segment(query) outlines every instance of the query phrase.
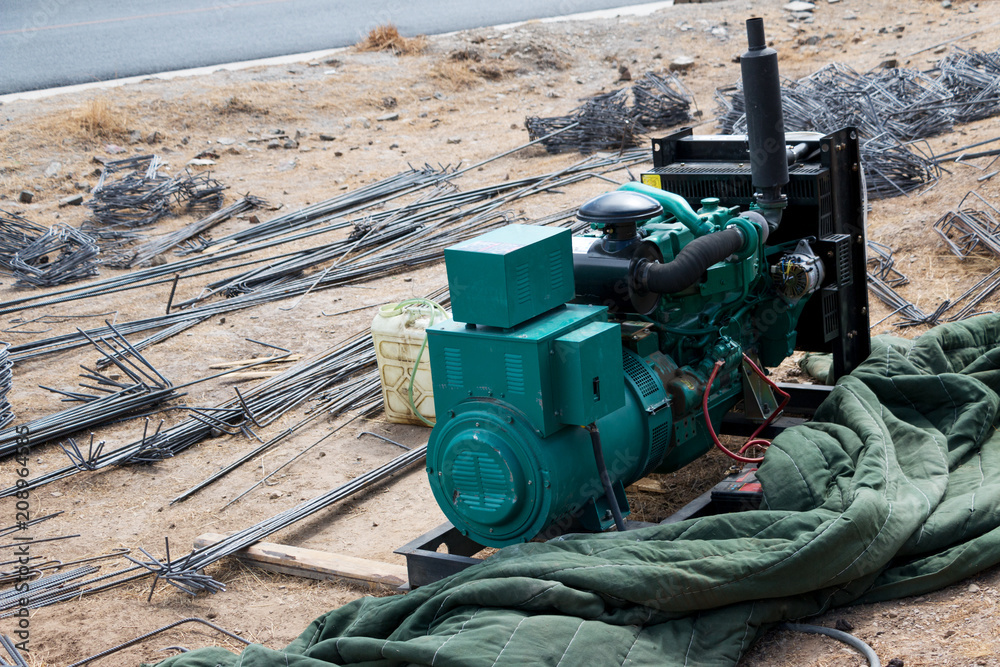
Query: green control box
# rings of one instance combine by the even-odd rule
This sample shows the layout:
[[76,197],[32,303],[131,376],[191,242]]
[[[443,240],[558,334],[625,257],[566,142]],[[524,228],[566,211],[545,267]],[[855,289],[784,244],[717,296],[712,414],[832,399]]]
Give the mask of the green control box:
[[453,317],[459,322],[504,328],[511,328],[573,299],[575,295],[570,234],[570,229],[523,225],[510,225],[445,249],[445,257]]
[[591,423],[624,405],[624,381],[620,325],[606,322],[592,322],[561,336],[554,341],[554,373],[553,382],[560,413],[559,417],[562,424],[583,426]]
[[502,400],[518,411],[545,437],[568,425],[585,425],[625,405],[620,325],[607,323],[607,311],[604,307],[569,304],[548,314],[509,330],[487,327],[468,327],[451,319],[427,329],[436,411],[439,426],[448,422],[452,408],[468,399]]

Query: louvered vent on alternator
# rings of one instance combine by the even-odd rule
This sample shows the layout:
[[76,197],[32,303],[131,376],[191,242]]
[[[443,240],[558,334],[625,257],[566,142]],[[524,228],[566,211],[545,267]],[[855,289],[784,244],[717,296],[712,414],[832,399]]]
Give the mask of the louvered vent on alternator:
[[631,355],[623,351],[623,366],[626,375],[633,381],[643,397],[649,396],[657,391],[659,387],[652,374],[647,367]]
[[505,353],[504,360],[505,372],[508,392],[512,394],[524,395],[525,391],[525,378],[523,356],[519,354]]
[[455,502],[463,504],[470,509],[489,512],[495,512],[507,499],[509,488],[504,469],[495,458],[482,452],[466,451],[456,455],[452,468],[452,478],[456,491]]
[[457,348],[448,347],[444,349],[444,362],[445,378],[448,385],[455,388],[459,388],[464,387],[463,368],[461,351]]

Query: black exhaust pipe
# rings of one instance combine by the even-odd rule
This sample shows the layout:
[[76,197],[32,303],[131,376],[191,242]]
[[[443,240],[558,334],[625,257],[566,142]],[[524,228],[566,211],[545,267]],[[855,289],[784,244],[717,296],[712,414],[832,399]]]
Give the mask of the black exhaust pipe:
[[788,157],[784,129],[777,53],[774,49],[767,47],[762,18],[751,18],[746,21],[748,41],[748,50],[741,58],[741,67],[746,110],[747,128],[752,180],[760,212],[768,222],[769,231],[774,231],[780,222],[782,210],[788,203],[782,189],[788,182]]
[[[740,58],[745,99],[752,182],[758,209],[741,214],[763,227],[764,239],[779,226],[787,200],[781,189],[789,182],[788,167],[789,153],[785,141],[777,51],[767,47],[762,18],[751,18],[746,21],[749,51]],[[673,294],[685,290],[698,282],[709,267],[739,250],[744,242],[743,234],[735,227],[694,239],[686,245],[671,262],[663,264],[645,259],[634,260],[630,268],[631,278],[639,293]]]

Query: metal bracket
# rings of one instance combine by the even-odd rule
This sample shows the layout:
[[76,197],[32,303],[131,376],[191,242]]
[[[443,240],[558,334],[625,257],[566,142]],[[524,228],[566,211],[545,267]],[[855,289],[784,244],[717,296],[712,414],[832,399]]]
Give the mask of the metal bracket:
[[743,388],[744,410],[747,418],[762,422],[771,416],[778,406],[778,402],[771,388],[764,379],[752,370],[747,362],[743,360],[740,365],[741,373],[744,381]]
[[[408,577],[408,585],[411,589],[434,582],[463,570],[482,561],[472,556],[485,548],[464,535],[448,521],[393,551],[406,557]],[[442,546],[447,547],[447,553],[437,551]]]

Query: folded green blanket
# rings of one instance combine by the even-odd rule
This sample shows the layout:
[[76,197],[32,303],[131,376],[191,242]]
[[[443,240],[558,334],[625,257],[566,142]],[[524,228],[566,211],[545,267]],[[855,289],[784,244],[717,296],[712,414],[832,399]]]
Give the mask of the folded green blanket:
[[300,667],[414,665],[499,667],[505,665],[734,665],[766,624],[818,614],[836,606],[922,594],[965,578],[1000,561],[1000,439],[995,430],[1000,389],[1000,316],[988,315],[936,328],[915,340],[880,337],[867,361],[840,382],[811,422],[785,431],[774,440],[759,471],[765,500],[758,511],[708,517],[617,534],[571,535],[548,542],[506,547],[481,565],[403,596],[360,599],[317,619],[283,651],[251,645],[239,657],[221,649],[196,650],[161,662],[161,667]]

